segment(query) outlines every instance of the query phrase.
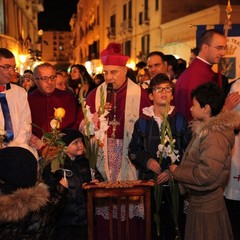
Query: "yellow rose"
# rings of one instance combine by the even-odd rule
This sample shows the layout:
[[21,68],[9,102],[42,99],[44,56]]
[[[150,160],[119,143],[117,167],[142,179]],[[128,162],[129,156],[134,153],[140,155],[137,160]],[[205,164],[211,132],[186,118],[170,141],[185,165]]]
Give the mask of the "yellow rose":
[[54,119],[52,119],[50,123],[51,128],[54,129],[59,129],[60,127],[60,122],[58,120]]
[[65,115],[65,109],[60,107],[61,108],[56,108],[58,109],[54,108],[55,112],[54,113],[54,117],[62,119]]

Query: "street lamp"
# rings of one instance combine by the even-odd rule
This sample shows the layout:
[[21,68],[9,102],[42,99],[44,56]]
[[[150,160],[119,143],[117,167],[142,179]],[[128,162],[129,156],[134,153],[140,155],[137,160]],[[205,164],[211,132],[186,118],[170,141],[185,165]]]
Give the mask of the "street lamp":
[[24,70],[24,65],[26,61],[27,57],[26,55],[22,54],[19,55],[20,67],[20,75],[23,75],[25,68]]

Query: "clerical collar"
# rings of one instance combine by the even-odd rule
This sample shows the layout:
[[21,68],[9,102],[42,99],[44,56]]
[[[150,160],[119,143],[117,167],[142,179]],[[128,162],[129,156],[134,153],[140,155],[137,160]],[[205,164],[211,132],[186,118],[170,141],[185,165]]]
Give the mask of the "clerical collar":
[[205,60],[198,56],[195,58],[197,58],[202,61],[211,66],[213,65],[211,64]]

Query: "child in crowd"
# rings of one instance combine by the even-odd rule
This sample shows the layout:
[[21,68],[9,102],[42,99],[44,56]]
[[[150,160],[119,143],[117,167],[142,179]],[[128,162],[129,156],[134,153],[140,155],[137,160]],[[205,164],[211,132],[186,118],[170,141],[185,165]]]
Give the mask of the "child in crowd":
[[[171,82],[166,74],[161,73],[153,77],[150,83],[149,90],[149,98],[153,101],[153,105],[149,107],[143,108],[144,117],[138,119],[135,124],[132,139],[129,145],[129,150],[128,154],[130,159],[139,171],[139,179],[154,179],[157,175],[157,184],[161,184],[164,183],[164,187],[162,202],[160,209],[160,213],[162,221],[161,226],[161,239],[172,239],[174,231],[174,225],[171,216],[171,210],[167,199],[168,195],[170,198],[169,186],[167,182],[170,178],[169,170],[168,170],[170,163],[169,158],[163,160],[161,166],[159,163],[158,156],[157,158],[158,147],[160,143],[161,129],[161,125],[163,121],[163,117],[166,112],[168,113],[168,119],[173,136],[176,141],[175,144],[175,149],[179,151],[180,159],[183,154],[184,149],[185,149],[190,138],[190,133],[186,119],[180,114],[176,112],[174,106],[169,105],[173,98],[174,88],[174,84]],[[156,228],[154,219],[152,217],[152,235],[153,239],[156,239]],[[152,216],[153,217],[155,210],[155,206],[154,197],[152,197]]]
[[[75,240],[73,239],[86,240],[87,238],[87,204],[86,193],[82,188],[83,183],[91,182],[91,174],[90,170],[89,161],[84,155],[84,139],[82,133],[76,130],[72,129],[66,129],[62,131],[63,134],[62,139],[65,143],[67,147],[67,156],[63,168],[58,171],[54,174],[51,171],[51,167],[50,165],[44,170],[43,177],[48,184],[53,188],[57,181],[64,176],[67,178],[69,187],[69,192],[67,196],[67,200],[64,207],[60,213],[57,219],[56,226],[56,239],[61,240]],[[103,179],[99,172],[97,170],[95,178],[102,181]]]
[[36,87],[36,86],[34,82],[33,74],[31,70],[26,70],[24,74],[20,77],[20,86],[24,88],[29,95],[34,89],[35,91]]
[[27,149],[20,147],[7,147],[0,150],[0,213],[0,239],[15,240],[19,239],[50,240],[55,239],[54,234],[54,222],[56,218],[56,214],[63,205],[65,195],[67,191],[67,184],[64,179],[60,179],[60,183],[58,183],[58,191],[51,197],[47,186],[43,183],[37,183],[37,160],[33,154]]
[[231,150],[234,144],[234,128],[239,126],[240,122],[240,116],[235,112],[220,113],[225,101],[225,95],[221,88],[216,83],[206,83],[196,88],[191,94],[192,102],[191,113],[194,120],[192,127],[193,136],[188,146],[181,162],[180,166],[174,165],[170,166],[170,171],[174,179],[179,181],[182,193],[188,192],[189,196],[189,205],[187,215],[185,234],[185,240],[231,240],[233,237],[231,226],[223,197],[223,189],[229,177],[231,162]]

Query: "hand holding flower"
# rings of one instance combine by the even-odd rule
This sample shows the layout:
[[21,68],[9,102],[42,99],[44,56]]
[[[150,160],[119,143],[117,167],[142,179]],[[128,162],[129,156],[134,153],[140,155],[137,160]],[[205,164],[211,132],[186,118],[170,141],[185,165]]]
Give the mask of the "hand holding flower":
[[68,182],[67,178],[62,177],[62,178],[59,182],[63,187],[68,188],[69,188]]
[[161,168],[158,161],[152,158],[150,158],[147,163],[147,167],[156,174],[157,174],[157,175],[161,173]]
[[172,164],[169,168],[171,174],[174,173],[175,169],[179,166],[178,165]]
[[164,171],[160,173],[157,177],[157,181],[156,182],[157,184],[161,184],[168,181],[170,179],[170,175],[168,171]]

